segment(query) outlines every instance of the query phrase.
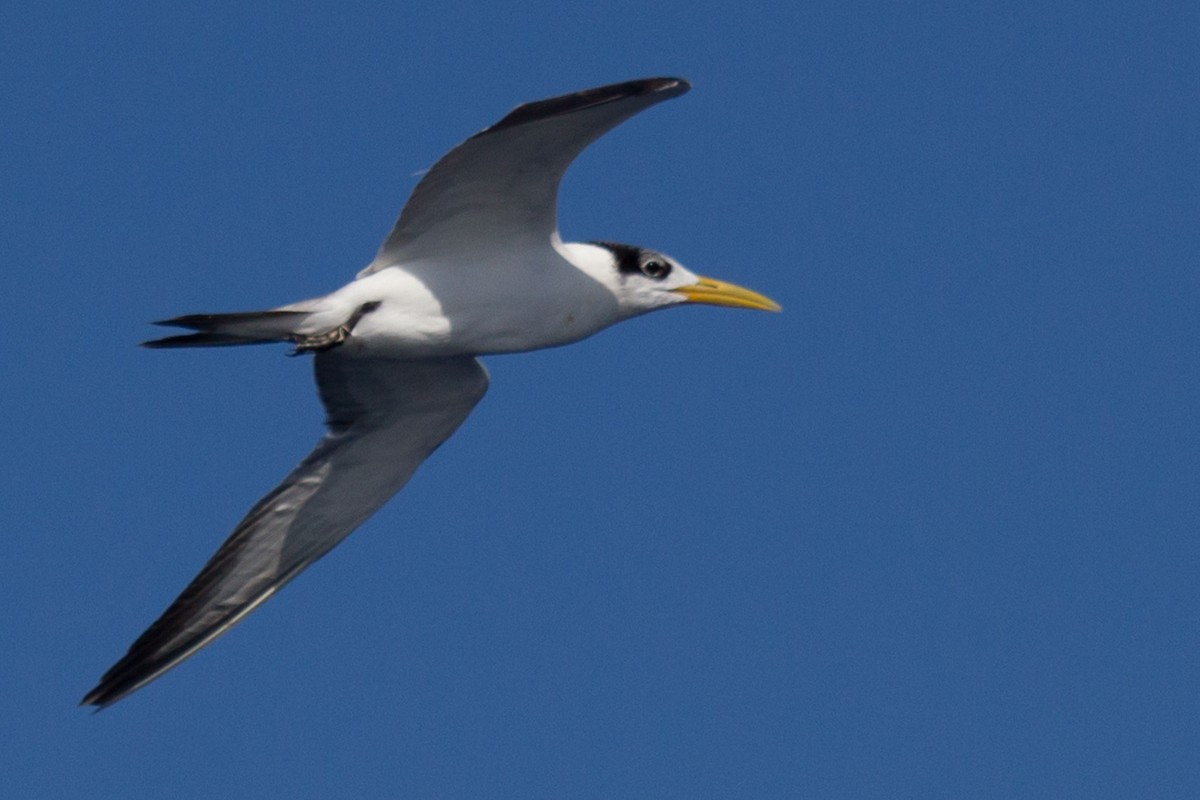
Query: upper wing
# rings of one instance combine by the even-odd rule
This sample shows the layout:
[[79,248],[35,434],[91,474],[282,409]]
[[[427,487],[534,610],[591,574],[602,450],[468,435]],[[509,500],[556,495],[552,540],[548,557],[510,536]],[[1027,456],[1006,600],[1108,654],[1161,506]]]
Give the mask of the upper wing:
[[428,455],[455,431],[486,392],[488,376],[480,362],[470,357],[414,361],[354,357],[339,348],[315,356],[316,381],[327,412],[328,432],[312,452],[284,481],[254,506],[200,572],[157,621],[146,630],[81,703],[107,706],[163,674],[229,629],[292,578],[331,549],[399,490]]
[[441,158],[420,181],[372,264],[359,273],[359,278],[400,262],[521,246],[531,240],[546,247],[556,230],[556,200],[560,180],[570,164],[588,144],[625,120],[652,105],[685,93],[691,85],[678,78],[651,78],[610,85],[521,105],[495,124],[470,138]]

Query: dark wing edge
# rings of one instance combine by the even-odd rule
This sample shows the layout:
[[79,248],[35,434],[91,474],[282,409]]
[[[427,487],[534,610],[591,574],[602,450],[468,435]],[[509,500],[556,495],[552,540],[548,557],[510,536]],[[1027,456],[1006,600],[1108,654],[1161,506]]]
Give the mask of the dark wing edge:
[[522,104],[516,107],[498,122],[471,137],[473,139],[520,125],[536,122],[547,118],[564,115],[631,97],[652,94],[661,94],[659,100],[665,100],[684,94],[692,87],[686,79],[671,77],[656,77],[616,83]]
[[222,635],[308,566],[332,549],[406,483],[418,466],[456,430],[487,391],[488,373],[476,359],[469,357],[408,361],[359,358],[332,351],[316,355],[315,369],[318,387],[326,408],[328,432],[313,450],[283,481],[252,508],[189,585],[80,702],[102,709],[153,681]]
[[557,188],[570,163],[592,142],[616,126],[649,107],[688,92],[691,84],[680,78],[649,78],[607,85],[520,105],[494,124],[472,136],[442,156],[421,178],[371,264],[358,273],[359,279],[411,258],[419,260],[444,255],[446,247],[460,249],[477,232],[490,252],[519,232],[536,231],[549,247],[550,235],[556,228]]

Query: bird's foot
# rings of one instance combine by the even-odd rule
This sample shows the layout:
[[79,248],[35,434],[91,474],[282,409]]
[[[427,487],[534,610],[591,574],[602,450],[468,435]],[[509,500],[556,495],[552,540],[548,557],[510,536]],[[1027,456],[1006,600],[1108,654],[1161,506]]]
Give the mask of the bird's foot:
[[363,316],[379,307],[380,302],[371,302],[360,305],[346,322],[329,331],[313,334],[298,334],[291,336],[295,346],[289,355],[296,356],[309,352],[319,352],[327,350],[342,344],[349,338],[354,328]]

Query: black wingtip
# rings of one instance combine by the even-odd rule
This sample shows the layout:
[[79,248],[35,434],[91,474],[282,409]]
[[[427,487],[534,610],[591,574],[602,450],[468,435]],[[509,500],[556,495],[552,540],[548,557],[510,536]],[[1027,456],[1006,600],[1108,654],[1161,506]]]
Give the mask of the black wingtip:
[[106,671],[95,687],[84,696],[80,702],[80,707],[93,706],[97,712],[118,702],[160,676],[176,664],[172,663],[164,667],[161,660],[147,657],[137,649],[146,634],[142,635],[122,658]]
[[692,87],[686,79],[675,77],[654,77],[621,82],[587,89],[572,93],[523,104],[517,107],[499,121],[481,133],[490,133],[549,117],[562,115],[627,98],[652,94],[661,94],[660,101],[684,94]]
[[105,709],[113,701],[104,699],[101,690],[101,686],[97,686],[87,693],[78,704],[78,708],[84,708],[91,707],[91,713],[95,714]]

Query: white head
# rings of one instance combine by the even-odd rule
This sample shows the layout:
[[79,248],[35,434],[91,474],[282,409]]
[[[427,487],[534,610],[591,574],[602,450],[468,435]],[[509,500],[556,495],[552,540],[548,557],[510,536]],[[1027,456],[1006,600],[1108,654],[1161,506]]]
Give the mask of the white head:
[[664,307],[685,303],[700,303],[772,311],[780,311],[778,304],[759,294],[735,285],[699,276],[690,271],[674,259],[660,252],[640,247],[597,240],[587,244],[572,243],[562,246],[572,263],[602,284],[616,297],[621,317],[630,317]]

